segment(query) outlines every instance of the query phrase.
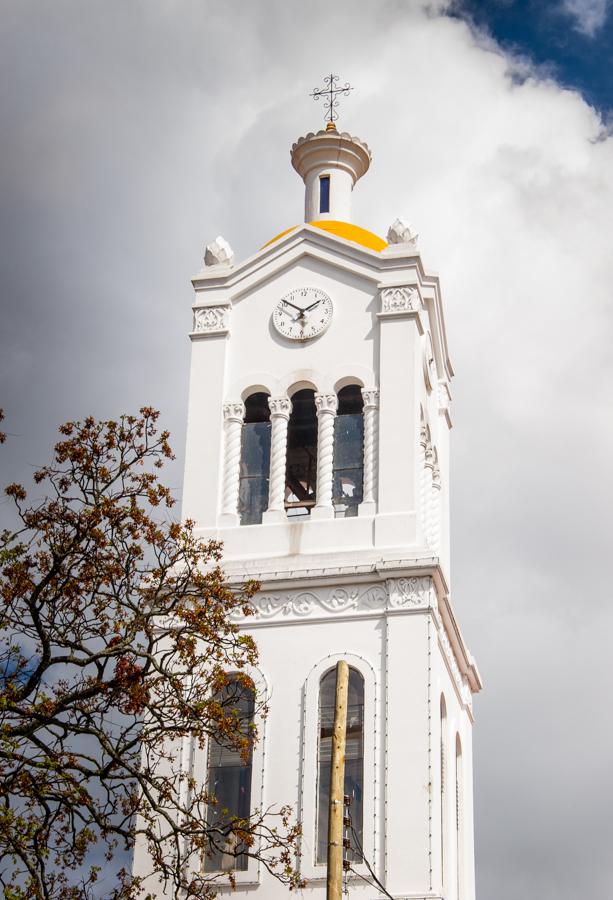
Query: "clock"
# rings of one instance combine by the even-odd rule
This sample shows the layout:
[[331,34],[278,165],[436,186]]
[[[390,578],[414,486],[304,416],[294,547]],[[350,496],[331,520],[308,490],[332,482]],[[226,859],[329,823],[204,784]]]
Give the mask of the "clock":
[[272,316],[273,325],[279,334],[290,340],[305,341],[322,334],[330,325],[333,313],[333,306],[331,298],[321,289],[313,287],[295,288],[283,296],[274,308]]

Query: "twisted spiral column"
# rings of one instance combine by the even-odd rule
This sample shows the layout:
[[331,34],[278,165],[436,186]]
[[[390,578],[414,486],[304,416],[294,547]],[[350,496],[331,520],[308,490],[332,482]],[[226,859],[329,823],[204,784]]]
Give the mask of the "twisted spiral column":
[[375,504],[377,497],[378,469],[378,418],[379,392],[371,389],[362,389],[364,424],[364,436],[363,459],[364,470],[363,483],[363,503]]
[[313,513],[316,517],[324,518],[333,517],[332,496],[333,461],[334,449],[334,421],[338,405],[338,400],[336,394],[316,393],[315,402],[318,420],[317,469],[316,504]]
[[221,514],[226,520],[226,524],[236,523],[238,519],[238,497],[240,476],[241,428],[245,413],[244,403],[240,402],[223,403],[224,429],[224,464]]
[[271,415],[271,450],[269,484],[269,497],[268,508],[264,515],[264,520],[278,520],[285,516],[285,509],[286,457],[288,424],[292,408],[291,400],[287,397],[268,398],[268,403]]

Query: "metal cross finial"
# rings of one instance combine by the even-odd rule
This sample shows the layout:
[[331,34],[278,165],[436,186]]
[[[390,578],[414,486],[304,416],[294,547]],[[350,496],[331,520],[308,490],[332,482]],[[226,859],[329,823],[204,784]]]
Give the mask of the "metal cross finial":
[[324,77],[325,88],[315,88],[310,96],[317,100],[324,97],[326,106],[325,117],[331,124],[339,118],[336,110],[339,104],[338,95],[348,96],[353,87],[347,83],[343,86],[339,86],[339,76],[332,74]]

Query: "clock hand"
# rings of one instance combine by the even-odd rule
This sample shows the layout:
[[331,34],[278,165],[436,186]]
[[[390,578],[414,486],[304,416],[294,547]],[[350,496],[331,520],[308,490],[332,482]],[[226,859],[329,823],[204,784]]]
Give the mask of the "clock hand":
[[321,298],[320,298],[312,304],[306,308],[305,308],[304,312],[307,312],[311,310],[321,303]]
[[289,301],[285,300],[283,301],[286,305],[290,306],[298,311],[302,314],[305,310],[295,305]]

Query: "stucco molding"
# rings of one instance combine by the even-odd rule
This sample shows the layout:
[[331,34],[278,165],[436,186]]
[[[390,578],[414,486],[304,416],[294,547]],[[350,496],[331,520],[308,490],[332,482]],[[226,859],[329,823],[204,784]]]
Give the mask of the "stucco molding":
[[[436,605],[436,598],[432,578],[428,576],[412,576],[391,579],[381,582],[357,586],[336,586],[332,588],[314,588],[310,590],[263,592],[251,600],[255,613],[253,618],[257,621],[278,618],[304,618],[323,613],[367,612],[406,609],[427,609]],[[242,613],[237,610],[235,618],[242,619]]]
[[193,328],[191,334],[199,337],[213,335],[227,334],[229,331],[229,320],[230,306],[227,304],[222,305],[201,307],[193,310]]
[[383,288],[380,293],[381,299],[381,313],[388,315],[401,315],[410,312],[418,312],[422,306],[419,293],[415,287],[407,286],[396,286],[392,287]]

